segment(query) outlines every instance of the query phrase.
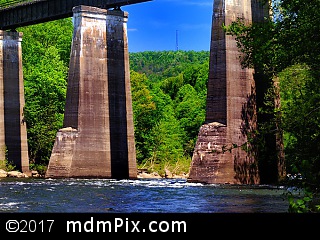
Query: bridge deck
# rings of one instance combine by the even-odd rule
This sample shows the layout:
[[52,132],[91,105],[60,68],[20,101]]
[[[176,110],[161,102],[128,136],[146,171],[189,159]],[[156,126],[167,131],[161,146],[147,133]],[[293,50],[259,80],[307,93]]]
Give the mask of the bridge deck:
[[153,0],[14,0],[1,4],[0,5],[0,30],[12,30],[21,27],[60,19],[73,16],[72,10],[74,6],[83,5],[91,6],[106,9],[118,7],[122,6],[150,1]]

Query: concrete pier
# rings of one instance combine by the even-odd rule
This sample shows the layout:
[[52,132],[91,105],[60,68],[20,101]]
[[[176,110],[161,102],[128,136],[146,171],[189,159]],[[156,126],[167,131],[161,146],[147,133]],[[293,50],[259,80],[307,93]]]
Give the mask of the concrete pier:
[[0,30],[0,161],[7,159],[9,163],[15,165],[16,169],[24,173],[29,174],[29,163],[27,137],[26,124],[24,120],[23,111],[25,103],[24,94],[23,74],[22,63],[22,48],[21,50],[22,33],[17,32]]
[[109,10],[86,6],[78,6],[73,9],[74,30],[69,71],[66,103],[63,128],[57,134],[45,178],[79,177],[84,178],[96,178],[133,179],[137,177],[136,157],[130,79],[127,33],[127,25],[128,13],[120,10]]
[[254,69],[242,68],[239,59],[240,54],[234,37],[226,34],[222,28],[223,24],[227,26],[238,18],[242,18],[248,23],[255,21],[261,21],[264,19],[265,8],[260,2],[253,0],[234,1],[218,0],[214,0],[214,11],[212,23],[212,33],[210,55],[210,61],[207,98],[206,117],[206,122],[200,129],[192,160],[188,182],[220,183],[241,184],[256,184],[260,182],[258,165],[256,157],[256,151],[250,143],[253,137],[257,125],[255,81],[253,77]]

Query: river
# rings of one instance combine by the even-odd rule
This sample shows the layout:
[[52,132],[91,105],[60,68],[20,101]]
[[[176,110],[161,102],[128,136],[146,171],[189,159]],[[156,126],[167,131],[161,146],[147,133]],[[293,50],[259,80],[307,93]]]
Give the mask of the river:
[[29,178],[23,179],[5,178],[0,180],[0,212],[5,213],[93,213],[284,213],[288,212],[288,201],[286,195],[286,188],[281,186],[259,185],[255,186],[239,185],[222,185],[212,184],[190,183],[183,179],[148,179],[126,180],[100,179],[47,179]]

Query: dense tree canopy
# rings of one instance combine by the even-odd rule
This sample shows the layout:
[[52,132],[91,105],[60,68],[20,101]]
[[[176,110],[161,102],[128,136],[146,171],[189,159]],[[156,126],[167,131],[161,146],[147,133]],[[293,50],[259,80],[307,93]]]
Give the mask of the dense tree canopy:
[[22,49],[23,61],[23,69],[25,89],[25,107],[24,112],[27,125],[27,129],[29,150],[29,155],[31,166],[34,164],[47,164],[49,160],[55,137],[58,129],[62,127],[64,109],[66,93],[67,76],[73,28],[72,22],[70,18],[69,18],[21,28],[17,30],[23,33]]
[[205,119],[206,94],[208,74],[209,58],[209,52],[179,51],[148,52],[130,53],[131,78],[134,116],[136,146],[137,148],[137,159],[140,165],[163,169],[174,165],[178,162],[185,162],[183,171],[187,173],[190,164],[194,146],[197,138],[199,128],[203,123]]

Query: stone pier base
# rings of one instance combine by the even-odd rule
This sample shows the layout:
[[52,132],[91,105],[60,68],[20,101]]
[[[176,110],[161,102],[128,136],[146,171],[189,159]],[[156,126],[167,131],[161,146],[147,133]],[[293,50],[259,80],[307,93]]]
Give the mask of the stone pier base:
[[231,153],[227,149],[227,127],[223,124],[216,122],[215,122],[202,125],[199,131],[197,142],[195,147],[191,166],[188,181],[191,182],[203,182],[212,184],[219,183],[235,183],[234,176],[233,165],[233,161]]

